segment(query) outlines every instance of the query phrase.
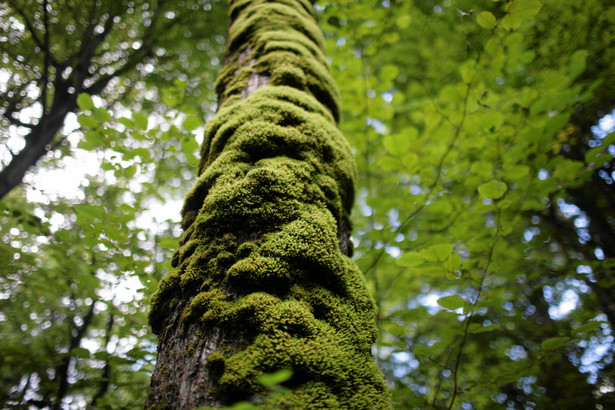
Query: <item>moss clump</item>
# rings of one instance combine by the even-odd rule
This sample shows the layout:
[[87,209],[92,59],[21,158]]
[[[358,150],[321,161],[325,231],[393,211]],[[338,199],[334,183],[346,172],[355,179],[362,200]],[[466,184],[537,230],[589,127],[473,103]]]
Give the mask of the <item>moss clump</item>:
[[211,368],[213,372],[218,374],[222,374],[224,370],[225,366],[225,362],[226,358],[222,352],[214,351],[206,358],[206,362],[207,366]]
[[[381,374],[369,352],[375,339],[374,304],[367,292],[363,276],[354,263],[340,250],[340,237],[348,237],[349,214],[353,201],[356,170],[348,144],[337,128],[339,96],[325,62],[322,50],[323,40],[308,2],[295,0],[230,1],[231,24],[225,64],[217,84],[220,100],[219,112],[206,126],[198,181],[185,200],[182,225],[185,231],[173,260],[174,270],[163,279],[153,300],[149,323],[157,334],[168,326],[196,324],[207,330],[217,329],[239,338],[226,340],[231,347],[225,356],[215,351],[207,359],[208,366],[219,366],[216,393],[232,402],[265,393],[256,376],[282,369],[293,369],[293,377],[286,383],[293,395],[266,397],[258,403],[266,408],[292,406],[331,408],[390,408],[390,403]],[[177,322],[172,314],[178,307],[182,311]]]

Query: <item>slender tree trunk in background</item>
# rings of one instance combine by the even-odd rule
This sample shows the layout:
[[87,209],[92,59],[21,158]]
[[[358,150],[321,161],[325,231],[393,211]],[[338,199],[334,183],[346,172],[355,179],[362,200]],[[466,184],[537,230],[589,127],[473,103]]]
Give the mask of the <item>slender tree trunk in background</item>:
[[[184,234],[173,260],[174,271],[165,276],[151,302],[150,325],[159,338],[158,359],[147,400],[147,408],[188,408],[225,405],[248,399],[266,408],[390,408],[390,400],[380,372],[370,352],[376,336],[373,301],[368,294],[362,274],[350,258],[349,215],[354,195],[355,167],[349,146],[335,125],[339,115],[338,93],[326,64],[323,37],[316,23],[311,3],[306,0],[230,0],[230,22],[224,66],[217,83],[219,111],[206,127],[198,181],[187,197],[183,211]],[[256,376],[290,368],[294,375],[283,384],[293,392],[285,396],[268,396]]]

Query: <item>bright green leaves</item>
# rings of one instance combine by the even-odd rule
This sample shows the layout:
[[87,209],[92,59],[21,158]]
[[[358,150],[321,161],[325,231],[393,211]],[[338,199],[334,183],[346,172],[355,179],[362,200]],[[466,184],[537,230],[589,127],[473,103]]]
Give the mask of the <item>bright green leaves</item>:
[[474,61],[470,60],[466,62],[460,67],[460,71],[463,82],[469,85],[472,81],[476,72],[475,63]]
[[81,126],[85,135],[79,142],[77,147],[88,151],[92,151],[103,146],[109,138],[115,132],[107,126],[113,119],[111,115],[107,109],[100,107],[96,107],[90,95],[83,93],[78,96],[77,101],[80,108],[90,113],[81,112],[78,116],[77,121]]
[[77,103],[80,109],[83,110],[87,111],[89,110],[93,110],[95,107],[94,103],[90,95],[86,93],[81,93],[77,98]]
[[98,127],[99,125],[99,121],[95,118],[94,117],[89,115],[81,114],[78,118],[78,123],[83,127],[87,129],[94,129]]
[[78,220],[85,224],[88,224],[95,220],[102,221],[104,218],[106,213],[103,207],[99,206],[89,205],[83,204],[75,207],[75,210],[78,216]]
[[183,129],[189,132],[190,132],[202,125],[202,122],[200,118],[194,115],[190,115],[184,120],[182,125]]
[[487,11],[483,11],[477,14],[477,21],[480,26],[486,28],[490,29],[494,27],[495,27],[497,21],[495,17],[491,12]]
[[412,267],[420,265],[424,262],[424,258],[417,252],[405,252],[401,257],[396,260],[397,264],[401,266],[408,267]]
[[513,31],[519,29],[524,21],[531,22],[542,6],[539,0],[514,0],[506,5],[507,14],[501,19],[501,27],[505,30]]
[[494,180],[489,181],[489,182],[479,185],[477,189],[480,195],[489,200],[497,200],[501,198],[506,192],[508,188],[506,184],[502,181]]
[[107,109],[100,107],[96,107],[92,98],[89,94],[83,93],[77,97],[77,104],[81,110],[90,112],[89,114],[83,113],[79,114],[77,121],[85,130],[96,130],[105,127],[105,124],[112,120],[112,117]]
[[460,270],[462,265],[462,259],[461,255],[454,253],[449,256],[446,260],[444,264],[444,268],[450,273],[454,273]]
[[98,148],[102,145],[104,141],[104,137],[100,132],[95,130],[91,130],[86,132],[83,139],[78,143],[77,147],[85,150],[92,151]]
[[407,29],[410,25],[411,21],[411,15],[407,14],[403,14],[405,15],[401,15],[396,18],[396,23],[399,28],[403,30],[403,29]]
[[399,156],[406,153],[410,148],[414,139],[418,133],[415,128],[412,128],[403,133],[384,136],[383,143],[385,147],[390,153],[394,155]]
[[462,308],[466,305],[466,301],[461,297],[457,295],[451,295],[449,296],[442,297],[437,300],[438,305],[450,310],[456,310]]
[[504,116],[501,112],[497,111],[490,111],[485,114],[482,120],[481,125],[481,130],[488,132],[495,132],[501,127],[504,122]]
[[461,257],[458,255],[453,253],[454,248],[452,244],[438,244],[436,245],[432,245],[418,252],[412,251],[406,252],[399,258],[395,261],[399,266],[410,267],[418,266],[426,262],[434,262],[441,263],[445,261],[448,270],[453,271],[458,270],[461,265]]
[[[463,6],[426,13],[416,5],[390,7],[390,26],[407,13],[422,26],[395,27],[406,43],[392,44],[379,40],[378,34],[358,40],[350,29],[373,20],[358,13],[341,14],[337,7],[331,12],[346,22],[345,44],[332,59],[342,80],[345,113],[342,127],[353,142],[359,162],[360,187],[365,189],[365,202],[370,208],[369,216],[355,215],[355,225],[361,233],[357,250],[359,261],[380,300],[383,343],[409,353],[411,349],[398,344],[400,335],[389,322],[399,323],[420,365],[407,376],[432,392],[437,382],[448,395],[453,391],[451,377],[440,376],[447,363],[447,348],[473,356],[471,360],[462,360],[458,383],[469,391],[464,397],[477,408],[489,407],[505,376],[509,383],[520,383],[524,375],[541,377],[528,358],[544,357],[547,361],[557,357],[568,344],[557,347],[548,342],[542,350],[536,340],[563,337],[590,317],[578,317],[588,306],[579,304],[571,315],[548,326],[535,326],[536,314],[528,313],[537,306],[526,295],[542,295],[542,285],[558,283],[571,272],[550,248],[558,236],[535,215],[543,215],[594,171],[612,159],[605,143],[589,149],[580,142],[582,131],[572,125],[577,118],[590,116],[578,110],[603,87],[587,81],[590,66],[596,68],[598,40],[587,42],[593,27],[607,27],[608,11],[594,1],[593,23],[586,23],[587,6],[552,0],[513,0],[483,3],[483,8],[471,14]],[[383,96],[376,91],[373,98],[360,93],[354,80],[365,73],[367,88],[376,90],[382,76],[395,83],[395,93],[404,98],[385,100],[395,113],[391,118],[380,115]],[[521,343],[508,335],[510,328],[531,335],[524,352],[511,354]],[[461,319],[473,311],[466,345],[460,348]],[[378,133],[364,132],[362,115],[383,124]],[[495,380],[491,388],[473,387],[471,380]],[[408,126],[417,130],[409,144],[400,139]],[[398,402],[409,407],[410,395],[397,388]],[[382,352],[380,358],[394,369],[396,357]],[[363,45],[371,50],[361,58],[351,54]],[[434,407],[450,407],[443,392]],[[400,69],[395,78],[384,70],[388,65]],[[374,244],[400,249],[389,254]],[[578,296],[584,301],[594,298],[591,292]],[[401,386],[408,387],[402,379],[389,374]],[[560,293],[548,305],[559,304]]]
[[503,28],[507,30],[516,30],[521,25],[522,21],[521,17],[519,15],[515,14],[508,14],[503,17],[503,18],[501,23]]
[[147,116],[143,113],[139,112],[135,112],[134,114],[133,112],[133,117],[134,123],[138,129],[143,131],[147,130],[148,126],[148,120]]
[[508,7],[511,14],[515,14],[523,19],[528,18],[532,18],[537,15],[541,8],[543,4],[538,0],[513,0]]
[[442,262],[446,260],[451,254],[453,250],[453,244],[439,244],[437,245],[433,245],[422,251],[421,250],[421,255],[425,260],[429,261],[438,262]]
[[398,75],[400,70],[397,66],[393,65],[385,65],[382,69],[380,74],[380,78],[384,81],[391,81],[395,79]]

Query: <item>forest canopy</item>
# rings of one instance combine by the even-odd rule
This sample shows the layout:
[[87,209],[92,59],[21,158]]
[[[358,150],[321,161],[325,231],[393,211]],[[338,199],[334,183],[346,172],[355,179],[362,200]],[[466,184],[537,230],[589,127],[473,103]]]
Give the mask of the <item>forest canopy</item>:
[[[396,408],[609,408],[615,404],[614,338],[615,320],[615,190],[613,169],[615,150],[615,7],[608,0],[492,0],[320,1],[314,5],[326,40],[328,60],[342,97],[341,130],[352,145],[358,168],[357,202],[352,215],[354,256],[376,301],[379,338],[373,354],[387,379]],[[0,4],[0,186],[13,185],[0,200],[0,408],[141,408],[155,361],[156,343],[146,320],[150,297],[170,267],[171,253],[178,245],[180,203],[194,182],[203,128],[216,109],[213,83],[220,67],[227,23],[226,2],[215,0],[52,1],[12,0]]]

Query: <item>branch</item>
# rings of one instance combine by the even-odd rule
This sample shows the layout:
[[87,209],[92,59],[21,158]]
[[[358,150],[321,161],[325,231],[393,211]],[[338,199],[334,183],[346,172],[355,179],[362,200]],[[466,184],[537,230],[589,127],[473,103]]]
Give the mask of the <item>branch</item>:
[[31,129],[34,129],[35,125],[31,124],[25,123],[15,118],[11,115],[7,115],[3,112],[3,117],[7,119],[8,121],[14,125]]
[[[35,29],[30,21],[27,16],[24,10],[14,3],[14,1],[9,1],[10,4],[15,10],[23,19],[27,28],[38,47],[49,57],[53,65],[57,66],[58,64],[51,54],[49,49],[46,47],[45,43],[38,38],[37,33]],[[46,13],[46,5],[47,1],[45,1],[45,8],[44,12]],[[45,21],[46,32],[48,28]]]
[[[44,38],[45,46],[44,65],[43,78],[42,76],[43,86],[41,92],[42,115],[44,116],[47,111],[47,97],[49,81],[49,75],[50,53],[48,52],[49,48],[49,37],[48,14],[48,0],[44,0],[43,4],[44,20],[44,25],[45,29]],[[61,73],[56,73],[56,75],[60,74]]]
[[462,352],[469,335],[469,328],[477,305],[478,305],[488,271],[492,261],[495,247],[500,237],[501,227],[501,209],[497,208],[497,220],[495,236],[493,243],[490,247],[486,265],[483,270],[479,284],[476,290],[476,295],[474,300],[471,305],[471,309],[465,320],[462,338],[455,360],[455,364],[452,371],[453,375],[453,390],[451,400],[447,410],[452,409],[459,391],[458,382],[458,373],[461,361]]
[[[56,369],[56,380],[59,380],[59,384],[56,401],[53,409],[60,409],[62,399],[67,395],[69,386],[68,375],[68,371],[72,358],[69,356],[65,356],[62,360],[60,364]],[[72,328],[75,323],[71,320],[69,323],[69,341],[68,352],[69,352],[78,347],[92,321],[94,314],[95,301],[93,301],[88,311],[83,319],[83,323],[80,327],[76,327],[76,333],[74,333]]]
[[[95,408],[98,400],[104,396],[107,392],[109,388],[110,384],[111,366],[110,362],[110,358],[107,358],[101,377],[102,379],[98,390],[92,399],[91,403],[91,407]],[[105,337],[105,341],[104,345],[106,350],[110,342],[112,329],[114,324],[114,316],[112,312],[110,312]]]
[[[126,57],[126,63],[112,73],[102,76],[86,89],[82,90],[90,95],[94,95],[102,92],[107,85],[112,79],[125,73],[135,68],[137,64],[144,60],[146,57],[150,56],[154,42],[153,41],[156,23],[162,12],[162,1],[160,1],[152,17],[152,21],[145,31],[142,38],[141,45],[133,52]],[[112,20],[111,16],[108,20]]]

